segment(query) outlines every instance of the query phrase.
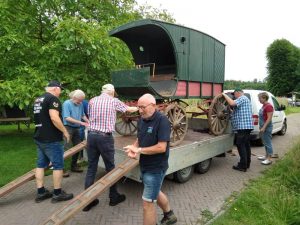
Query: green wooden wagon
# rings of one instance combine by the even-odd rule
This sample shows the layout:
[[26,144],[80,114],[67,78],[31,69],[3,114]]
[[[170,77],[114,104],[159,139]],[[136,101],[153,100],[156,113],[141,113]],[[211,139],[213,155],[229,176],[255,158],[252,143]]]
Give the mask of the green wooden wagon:
[[[109,35],[118,38],[125,42],[132,54],[135,65],[135,68],[125,70],[112,72],[112,81],[119,96],[136,101],[142,94],[151,93],[157,100],[160,110],[164,111],[168,117],[172,125],[171,140],[171,145],[177,145],[182,141],[187,131],[187,121],[185,107],[181,100],[193,98],[202,99],[212,99],[216,96],[220,96],[223,90],[225,62],[225,45],[221,42],[211,36],[199,31],[189,28],[161,21],[145,19],[123,25],[111,31]],[[228,118],[224,104],[225,100],[220,97],[213,101],[207,113],[211,131],[215,134],[223,133],[226,127]],[[136,127],[133,117],[128,116],[123,118],[122,123],[116,126],[117,131],[124,134],[130,134],[134,132]],[[130,132],[124,132],[125,128]]]

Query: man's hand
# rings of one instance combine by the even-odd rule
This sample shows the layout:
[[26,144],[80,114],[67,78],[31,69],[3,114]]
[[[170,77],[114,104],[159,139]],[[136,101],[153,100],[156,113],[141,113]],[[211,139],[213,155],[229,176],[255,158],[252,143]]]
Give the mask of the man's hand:
[[129,156],[127,157],[133,158],[137,158],[139,155],[139,148],[138,148],[133,145],[128,145],[123,148],[127,154]]
[[83,126],[88,127],[89,125],[89,123],[85,122],[81,122],[80,125]]
[[66,131],[62,133],[64,134],[63,135],[67,143],[71,142],[70,141],[70,136],[68,132]]

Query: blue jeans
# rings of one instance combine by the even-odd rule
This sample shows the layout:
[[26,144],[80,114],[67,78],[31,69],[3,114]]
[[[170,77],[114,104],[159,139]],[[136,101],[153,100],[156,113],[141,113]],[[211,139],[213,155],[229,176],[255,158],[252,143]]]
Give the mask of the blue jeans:
[[[89,187],[94,183],[98,165],[100,155],[104,161],[106,172],[109,172],[115,168],[114,154],[115,154],[114,144],[114,140],[112,135],[107,134],[103,133],[90,132],[88,133],[87,144],[88,167],[85,182],[85,190]],[[116,184],[114,184],[110,189],[109,195],[110,199],[115,199],[120,195],[117,191]]]
[[49,142],[51,143],[45,142],[40,142],[36,140],[35,141],[35,142],[37,146],[37,156],[38,154],[37,163],[37,168],[46,168],[48,167],[50,162],[51,162],[54,170],[62,170],[64,167],[64,161],[63,156],[64,152],[63,150],[63,146],[61,142]]
[[144,201],[151,202],[156,202],[157,200],[157,198],[161,188],[165,174],[165,171],[162,171],[153,173],[149,172],[145,172],[141,174],[141,179],[144,185],[144,189],[142,198],[143,198]]
[[267,126],[265,131],[266,132],[262,133],[261,139],[262,137],[263,144],[264,144],[267,155],[271,156],[273,154],[272,139],[272,124]]
[[251,155],[250,138],[250,134],[251,130],[249,129],[245,130],[237,130],[236,137],[236,143],[240,158],[240,162],[238,163],[238,167],[245,169],[249,168],[250,167],[251,159]]

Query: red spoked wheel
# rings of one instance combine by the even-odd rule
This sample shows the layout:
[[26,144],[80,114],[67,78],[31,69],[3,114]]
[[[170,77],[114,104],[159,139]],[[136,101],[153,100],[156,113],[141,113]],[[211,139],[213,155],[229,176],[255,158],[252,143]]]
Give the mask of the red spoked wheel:
[[224,133],[224,132],[227,127],[229,119],[230,111],[229,105],[221,93],[220,95],[216,96],[211,103],[208,113],[208,118],[209,128],[211,132],[215,135],[219,135]]
[[171,124],[170,144],[170,146],[175,146],[181,143],[187,133],[188,125],[187,117],[186,114],[185,109],[176,102],[173,102],[165,108],[164,112],[165,114],[168,118]]

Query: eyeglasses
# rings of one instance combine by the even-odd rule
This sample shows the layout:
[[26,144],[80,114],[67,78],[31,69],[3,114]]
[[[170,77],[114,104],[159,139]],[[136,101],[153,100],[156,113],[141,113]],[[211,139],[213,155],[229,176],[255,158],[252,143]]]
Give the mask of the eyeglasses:
[[139,109],[145,110],[146,108],[147,107],[153,103],[151,103],[145,106],[137,106],[138,110]]

